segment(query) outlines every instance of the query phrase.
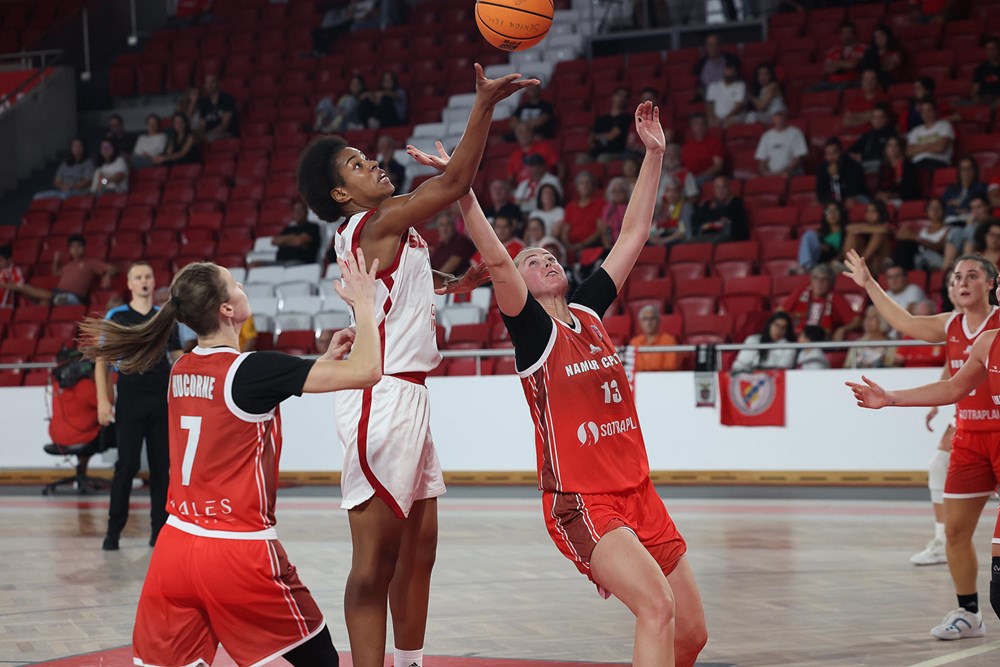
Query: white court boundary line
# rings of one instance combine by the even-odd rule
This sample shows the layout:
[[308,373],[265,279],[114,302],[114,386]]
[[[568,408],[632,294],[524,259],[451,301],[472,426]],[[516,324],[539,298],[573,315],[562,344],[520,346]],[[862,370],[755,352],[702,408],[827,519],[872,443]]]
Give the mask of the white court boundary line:
[[1000,641],[995,641],[990,643],[967,649],[911,665],[908,667],[938,667],[954,663],[966,658],[990,652],[1000,648]]

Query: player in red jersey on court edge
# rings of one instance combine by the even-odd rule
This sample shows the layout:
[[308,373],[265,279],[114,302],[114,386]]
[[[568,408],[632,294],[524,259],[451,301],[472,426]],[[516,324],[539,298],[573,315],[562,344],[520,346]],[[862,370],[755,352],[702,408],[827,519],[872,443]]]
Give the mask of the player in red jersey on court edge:
[[[528,248],[512,259],[491,228],[472,193],[459,202],[471,236],[491,273],[497,302],[515,348],[515,362],[535,425],[537,466],[547,528],[558,549],[597,585],[603,595],[616,595],[636,616],[633,662],[637,667],[691,666],[707,641],[704,611],[691,566],[685,556],[686,545],[651,482],[646,451],[630,384],[601,316],[617,296],[649,235],[665,143],[657,108],[647,101],[636,109],[635,126],[646,151],[637,182],[625,214],[621,234],[601,267],[567,300],[568,281],[557,260],[542,248]],[[409,148],[416,160],[441,168],[449,161],[439,143],[437,158]]]
[[[86,356],[119,359],[120,369],[139,373],[159,361],[165,341],[179,320],[198,334],[198,346],[173,364],[168,391],[171,469],[167,503],[169,517],[157,540],[138,605],[133,635],[133,663],[153,667],[192,667],[211,664],[220,642],[239,666],[260,665],[280,656],[297,667],[335,667],[339,660],[321,612],[276,537],[274,510],[282,439],[278,404],[292,395],[374,385],[380,377],[380,347],[374,316],[374,281],[377,259],[367,272],[362,252],[338,259],[345,277],[337,292],[355,309],[357,331],[336,334],[325,355],[314,361],[275,352],[239,353],[239,330],[251,314],[246,295],[228,270],[206,261],[185,266],[171,284],[171,298],[153,319],[132,328],[104,320],[86,320],[80,328],[90,342],[84,349]],[[350,360],[340,360],[354,337]]]

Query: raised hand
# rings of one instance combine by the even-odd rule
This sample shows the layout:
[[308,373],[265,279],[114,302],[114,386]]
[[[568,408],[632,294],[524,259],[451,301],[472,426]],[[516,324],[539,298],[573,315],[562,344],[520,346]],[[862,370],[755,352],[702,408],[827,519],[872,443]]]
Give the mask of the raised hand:
[[466,273],[460,277],[452,277],[445,280],[443,286],[435,290],[435,293],[439,295],[467,293],[484,284],[490,280],[489,271],[485,264],[477,264],[466,271]]
[[848,382],[844,383],[852,390],[857,401],[858,406],[871,409],[879,409],[888,405],[888,400],[886,392],[881,386],[862,375],[863,384]]
[[434,156],[418,149],[410,144],[406,146],[407,153],[419,164],[433,168],[440,172],[443,172],[450,160],[450,156],[446,151],[441,141],[437,140],[435,144],[438,156]]
[[521,75],[517,73],[511,74],[495,79],[486,79],[482,65],[475,63],[476,79],[476,96],[491,107],[522,89],[531,86],[540,84],[539,79],[521,79]]
[[847,268],[843,274],[849,277],[858,285],[864,289],[874,279],[865,262],[864,258],[859,255],[856,250],[852,249],[844,257],[844,262]]
[[358,248],[356,257],[348,254],[346,258],[338,257],[337,261],[342,271],[342,282],[335,282],[334,285],[337,292],[349,305],[356,308],[360,305],[367,305],[374,308],[375,283],[378,266],[378,258],[373,260],[370,268],[366,268],[365,258],[362,250]]
[[666,143],[663,130],[660,122],[658,108],[648,101],[639,105],[636,110],[635,120],[636,130],[647,151],[663,153]]

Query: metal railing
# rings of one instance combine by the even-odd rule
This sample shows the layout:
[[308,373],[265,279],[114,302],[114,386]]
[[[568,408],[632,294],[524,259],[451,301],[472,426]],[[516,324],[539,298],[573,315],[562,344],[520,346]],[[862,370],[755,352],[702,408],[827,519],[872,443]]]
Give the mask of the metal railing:
[[7,70],[25,70],[36,69],[35,73],[15,88],[0,97],[0,114],[16,101],[22,92],[44,81],[50,74],[50,68],[61,63],[63,59],[63,52],[59,50],[40,50],[6,54],[0,54],[0,69]]

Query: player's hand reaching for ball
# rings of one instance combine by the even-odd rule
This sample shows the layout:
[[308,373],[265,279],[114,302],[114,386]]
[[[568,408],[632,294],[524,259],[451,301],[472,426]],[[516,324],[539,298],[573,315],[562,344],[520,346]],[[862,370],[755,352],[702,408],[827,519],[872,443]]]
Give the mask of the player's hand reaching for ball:
[[407,154],[419,164],[425,166],[431,167],[443,173],[450,160],[450,156],[445,149],[441,141],[437,140],[435,145],[438,155],[435,156],[420,150],[410,144],[406,146]]
[[491,108],[501,101],[509,97],[520,90],[527,87],[540,84],[539,79],[522,79],[520,74],[516,73],[507,75],[496,79],[487,79],[482,66],[476,62],[475,66],[476,78],[476,91],[477,99],[485,103]]
[[862,377],[863,384],[848,382],[844,383],[852,390],[857,401],[858,406],[871,409],[879,409],[890,404],[886,391],[880,386],[863,375]]
[[363,308],[369,308],[374,309],[375,285],[377,271],[379,262],[377,258],[373,260],[370,267],[366,267],[364,252],[359,247],[355,256],[348,254],[345,258],[339,256],[337,260],[342,272],[342,281],[333,283],[339,295],[354,309]]
[[658,108],[648,101],[640,104],[637,108],[635,114],[635,124],[637,133],[648,152],[664,153],[666,143],[664,133],[660,122]]

